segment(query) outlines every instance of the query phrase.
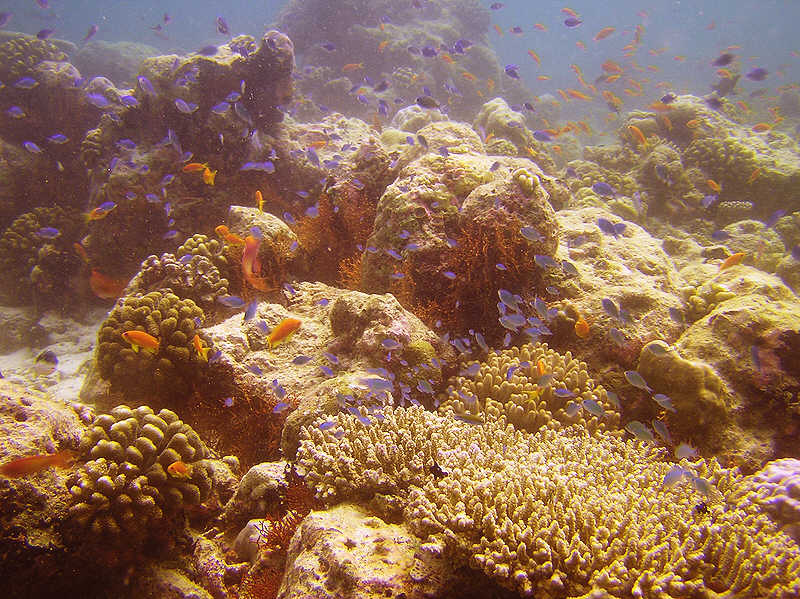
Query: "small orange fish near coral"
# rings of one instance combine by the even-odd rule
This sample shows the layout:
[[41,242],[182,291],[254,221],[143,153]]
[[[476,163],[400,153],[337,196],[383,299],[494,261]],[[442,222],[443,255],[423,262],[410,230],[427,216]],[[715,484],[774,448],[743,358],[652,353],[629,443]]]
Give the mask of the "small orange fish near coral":
[[169,475],[175,478],[182,479],[186,480],[191,478],[192,474],[192,466],[183,462],[179,460],[172,463],[167,467],[167,471]]
[[384,40],[379,44],[378,48],[378,52],[383,52],[383,51],[390,42],[390,40]]
[[207,163],[188,163],[182,167],[182,171],[186,173],[195,172],[201,172],[208,168]]
[[342,72],[349,72],[361,69],[365,66],[363,62],[359,63],[351,63],[345,64],[342,68]]
[[629,125],[628,128],[630,132],[633,139],[640,145],[646,144],[646,138],[642,131],[638,127],[634,125]]
[[84,263],[88,265],[90,261],[87,253],[85,249],[80,242],[73,243],[73,248],[75,252],[78,256]]
[[137,352],[142,349],[155,353],[158,351],[160,344],[159,340],[146,332],[135,330],[130,330],[122,333],[123,339],[129,343],[134,351]]
[[590,328],[589,324],[583,316],[580,316],[578,320],[575,323],[574,328],[576,335],[580,338],[584,339],[589,337],[590,333]]
[[744,252],[737,252],[728,257],[719,267],[719,271],[721,271],[741,263],[743,259],[746,255]]
[[706,183],[712,191],[716,193],[720,193],[722,189],[721,185],[714,180],[712,179],[707,179]]
[[770,131],[772,129],[772,125],[769,125],[771,124],[764,122],[762,122],[757,124],[752,127],[752,131],[759,133],[764,132]]
[[120,279],[115,279],[103,274],[96,269],[92,269],[89,280],[89,284],[92,291],[98,298],[105,299],[115,299],[121,296],[129,281]]
[[235,234],[230,232],[228,227],[225,225],[220,225],[215,228],[215,233],[222,238],[227,242],[233,245],[240,245],[244,244],[244,239],[239,236]]
[[255,195],[256,200],[257,202],[257,206],[260,212],[263,212],[263,202],[264,204],[263,196],[260,190],[256,190]]
[[751,184],[759,177],[761,173],[761,169],[760,168],[756,168],[751,174],[748,179],[747,178],[746,184]]
[[0,474],[7,477],[18,477],[36,473],[50,467],[67,468],[73,465],[77,457],[74,451],[68,450],[63,450],[53,454],[37,455],[20,458],[0,465]]
[[282,342],[286,341],[291,335],[299,329],[302,323],[299,319],[289,317],[282,320],[270,333],[267,338],[269,349],[273,348]]
[[694,119],[690,120],[686,122],[686,126],[689,128],[693,129],[698,127],[702,124],[701,123],[700,119]]
[[210,348],[204,345],[202,340],[197,333],[194,337],[192,343],[194,348],[197,352],[199,357],[208,362],[208,355]]
[[243,251],[242,260],[242,273],[245,280],[254,288],[263,291],[271,291],[272,289],[267,283],[264,278],[259,276],[260,270],[260,263],[258,259],[258,253],[261,241],[250,235],[244,239],[245,247]]
[[543,376],[546,372],[546,364],[544,360],[540,359],[537,363],[537,370],[539,377]]
[[207,167],[203,171],[202,176],[203,182],[208,185],[213,186],[215,183],[215,178],[217,174],[217,170],[212,170]]

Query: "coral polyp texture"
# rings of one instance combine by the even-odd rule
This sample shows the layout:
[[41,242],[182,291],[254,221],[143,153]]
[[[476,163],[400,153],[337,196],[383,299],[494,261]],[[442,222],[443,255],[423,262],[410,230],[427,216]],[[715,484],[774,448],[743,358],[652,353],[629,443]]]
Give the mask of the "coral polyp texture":
[[[501,416],[518,429],[534,433],[542,426],[553,428],[580,423],[593,432],[597,430],[615,430],[619,424],[619,413],[609,400],[605,389],[590,378],[585,363],[574,358],[569,351],[563,356],[542,342],[490,353],[474,376],[459,376],[448,390],[448,398],[441,406],[440,410],[450,410],[461,418],[482,419],[484,413],[493,420]],[[584,402],[598,413],[594,415],[582,406]]]
[[122,404],[96,418],[81,442],[81,451],[91,459],[79,469],[70,485],[72,500],[68,515],[77,527],[107,539],[124,537],[127,541],[138,540],[167,528],[167,520],[181,512],[184,507],[201,503],[211,491],[211,481],[201,461],[208,456],[208,450],[195,431],[170,410],[163,409],[157,413],[147,406],[132,409]]
[[791,597],[800,592],[800,553],[792,540],[783,534],[753,502],[736,500],[742,481],[712,460],[681,464],[708,485],[706,498],[685,480],[670,488],[661,484],[673,465],[663,459],[660,451],[636,441],[625,441],[603,432],[589,434],[583,426],[571,426],[558,431],[543,427],[535,435],[515,429],[501,417],[475,426],[414,407],[384,410],[384,419],[366,427],[355,416],[339,414],[335,428],[305,428],[297,460],[308,481],[326,503],[367,499],[376,494],[399,496],[412,531],[425,538],[422,549],[436,555],[445,555],[480,570],[503,585],[528,597],[680,597],[727,593],[731,596]]
[[[182,299],[167,289],[148,293],[144,295],[129,295],[120,300],[99,328],[96,359],[100,375],[124,392],[161,391],[167,393],[185,390],[187,382],[194,376],[201,361],[193,344],[193,339],[200,329],[205,312],[190,299]],[[122,335],[132,331],[144,332],[156,343],[156,347],[147,347],[127,341]]]

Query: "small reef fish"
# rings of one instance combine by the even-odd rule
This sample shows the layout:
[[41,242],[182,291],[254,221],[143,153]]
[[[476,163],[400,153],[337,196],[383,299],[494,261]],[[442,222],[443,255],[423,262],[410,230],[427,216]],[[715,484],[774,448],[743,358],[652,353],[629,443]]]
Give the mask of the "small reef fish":
[[279,344],[285,341],[300,328],[302,322],[298,319],[290,317],[282,320],[279,324],[275,326],[267,337],[269,349],[272,349]]
[[261,241],[252,235],[248,235],[243,242],[245,246],[243,251],[241,264],[243,277],[252,287],[261,291],[268,291],[272,290],[264,278],[259,276],[260,268],[260,263],[258,259],[258,253]]
[[37,473],[50,467],[65,468],[71,467],[76,461],[76,453],[70,450],[63,450],[53,454],[36,455],[20,458],[0,465],[0,475],[12,478],[24,476]]
[[207,163],[198,163],[194,162],[186,164],[182,168],[182,172],[186,173],[197,172],[202,172],[209,167]]
[[615,27],[608,26],[602,29],[593,37],[593,41],[599,41],[608,37],[616,31]]
[[214,186],[215,182],[215,178],[217,174],[218,170],[212,170],[206,166],[202,173],[202,179],[205,184],[210,186]]
[[122,332],[123,339],[129,343],[134,351],[137,352],[141,349],[155,353],[158,351],[160,344],[159,340],[146,332],[135,330]]
[[740,264],[746,255],[744,252],[737,252],[728,257],[719,267],[719,271],[722,271],[733,266]]
[[639,421],[635,420],[629,422],[625,425],[625,429],[632,434],[639,440],[647,442],[655,442],[655,439],[648,427]]
[[99,299],[115,299],[121,296],[129,281],[120,279],[115,279],[103,274],[96,269],[92,269],[89,280],[89,284],[92,291]]
[[245,242],[245,240],[239,236],[235,234],[230,232],[229,228],[225,225],[220,225],[215,228],[215,233],[222,238],[228,243],[234,245],[243,245]]
[[167,467],[167,473],[174,478],[186,480],[191,478],[193,469],[192,465],[179,460],[172,463]]
[[104,218],[112,211],[117,207],[116,203],[112,201],[107,201],[92,209],[90,212],[86,213],[86,221],[89,222],[102,219]]
[[627,381],[633,386],[648,392],[652,393],[652,390],[639,372],[634,370],[628,370],[630,371],[625,371],[624,375]]
[[574,329],[577,336],[582,339],[587,339],[590,335],[590,328],[589,324],[583,316],[580,316],[574,325]]
[[197,333],[195,335],[192,344],[199,357],[201,357],[204,361],[208,362],[208,356],[210,349],[210,347],[204,345],[202,340]]
[[40,352],[35,359],[33,369],[37,374],[46,376],[54,372],[58,364],[58,359],[55,353],[51,350],[45,350]]

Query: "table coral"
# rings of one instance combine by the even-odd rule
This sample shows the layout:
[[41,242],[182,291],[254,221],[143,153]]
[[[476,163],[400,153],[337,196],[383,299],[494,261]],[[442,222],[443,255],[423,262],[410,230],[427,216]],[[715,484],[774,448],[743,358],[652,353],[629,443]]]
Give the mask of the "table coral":
[[[125,296],[114,308],[99,329],[96,359],[100,375],[122,391],[141,393],[143,389],[170,392],[185,391],[187,382],[193,378],[202,359],[198,357],[192,341],[204,317],[204,312],[190,299],[182,299],[167,289],[140,295]],[[136,352],[122,337],[122,333],[134,330],[143,331],[159,340],[159,346],[155,352],[144,349]]]
[[[208,450],[193,429],[181,421],[174,412],[164,409],[156,414],[147,405],[133,409],[123,405],[97,417],[81,443],[81,451],[91,459],[80,468],[70,486],[73,504],[68,512],[75,525],[107,539],[125,535],[126,542],[142,539],[157,533],[168,524],[166,520],[188,505],[197,505],[207,497],[212,486],[201,461],[208,455]],[[181,476],[170,473],[169,466],[182,461],[190,470]]]
[[[740,479],[713,461],[682,465],[710,483],[713,502],[694,490],[687,481],[666,489],[661,482],[671,467],[651,446],[601,433],[591,435],[580,425],[556,431],[544,427],[533,435],[508,425],[503,417],[474,426],[416,407],[384,410],[384,420],[365,426],[351,415],[339,414],[336,426],[328,430],[306,428],[297,460],[320,498],[331,504],[348,499],[364,500],[376,493],[400,495],[405,505],[405,517],[415,532],[426,539],[422,549],[468,564],[527,597],[604,596],[680,597],[715,592],[740,596],[793,597],[800,591],[800,549],[751,503],[736,501]],[[694,510],[703,501],[707,514]]]

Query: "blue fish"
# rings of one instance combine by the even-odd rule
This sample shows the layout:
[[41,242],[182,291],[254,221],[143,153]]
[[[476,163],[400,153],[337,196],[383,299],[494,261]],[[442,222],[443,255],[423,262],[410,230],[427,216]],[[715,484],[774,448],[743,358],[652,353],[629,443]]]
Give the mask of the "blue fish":
[[652,390],[641,375],[641,374],[634,370],[628,370],[630,371],[625,371],[624,375],[627,381],[633,386],[648,392],[652,394]]
[[258,305],[257,300],[252,300],[247,306],[244,315],[244,322],[250,321],[255,317]]
[[520,230],[521,235],[526,239],[533,242],[540,242],[544,241],[544,236],[537,230],[533,227],[529,226],[523,226]]
[[34,78],[30,77],[23,77],[15,82],[12,86],[18,89],[29,90],[35,88],[39,83]]
[[218,297],[217,301],[224,306],[230,308],[239,308],[244,307],[245,303],[243,299],[237,296],[226,296],[222,297]]
[[566,388],[559,388],[552,391],[557,397],[566,398],[572,398],[576,396],[575,393]]
[[546,255],[536,254],[534,256],[534,260],[537,266],[544,269],[555,269],[559,268],[559,264],[551,257]]
[[711,233],[711,238],[717,241],[724,241],[731,238],[730,234],[723,230],[717,230]]
[[617,223],[615,224],[606,219],[601,217],[602,218],[598,218],[597,223],[602,232],[608,235],[611,235],[616,238],[624,232],[626,228],[626,224],[623,222]]
[[509,64],[504,67],[504,72],[510,77],[514,79],[520,79],[519,70],[519,66],[515,64]]
[[615,196],[616,193],[613,187],[607,183],[602,181],[598,181],[592,185],[592,190],[596,193],[602,196]]
[[23,141],[22,146],[29,152],[35,154],[41,153],[43,150],[35,143],[31,141]]
[[198,109],[198,105],[195,103],[187,102],[179,97],[174,100],[174,104],[178,111],[184,114],[192,114]]
[[147,77],[143,76],[137,77],[137,82],[139,87],[145,94],[152,95],[156,94],[155,90],[152,84]]
[[603,298],[601,301],[602,308],[608,315],[615,319],[619,319],[619,310],[618,306],[614,302],[614,301],[608,298]]
[[605,412],[601,405],[594,400],[590,399],[586,399],[581,402],[581,406],[588,412],[593,415],[599,417],[603,417],[605,414]]
[[323,431],[328,430],[336,425],[336,423],[332,421],[323,421],[318,427],[319,429]]
[[294,358],[293,357],[292,363],[295,365],[304,365],[311,361],[313,359],[309,356],[305,355],[299,355]]
[[404,346],[395,340],[390,338],[385,338],[387,339],[382,340],[381,345],[384,349],[392,351],[395,350],[400,349]]
[[57,228],[51,227],[43,227],[36,231],[36,235],[41,238],[51,240],[56,238],[60,236],[61,232]]
[[87,93],[86,96],[87,101],[94,106],[101,109],[110,106],[110,101],[106,97],[101,94],[97,93]]
[[532,133],[533,137],[538,141],[543,142],[552,142],[554,138],[551,134],[546,131],[542,130],[534,130]]
[[676,485],[686,476],[692,476],[689,472],[680,466],[674,464],[669,471],[665,475],[662,484],[663,487],[668,489]]
[[274,406],[273,411],[273,413],[281,413],[290,407],[290,405],[286,402],[279,402]]
[[460,374],[465,376],[472,377],[476,376],[479,372],[481,367],[479,362],[474,362],[460,372]]
[[661,407],[668,411],[677,412],[677,411],[673,405],[671,398],[664,394],[660,393],[653,396],[653,400]]
[[21,107],[14,105],[7,109],[6,113],[12,118],[18,119],[25,118],[27,115]]
[[625,425],[625,429],[632,434],[639,440],[649,442],[654,442],[655,438],[649,429],[639,421],[635,420],[629,422]]
[[564,20],[564,25],[570,28],[574,28],[580,26],[583,22],[582,20],[576,17],[568,17],[568,18]]

